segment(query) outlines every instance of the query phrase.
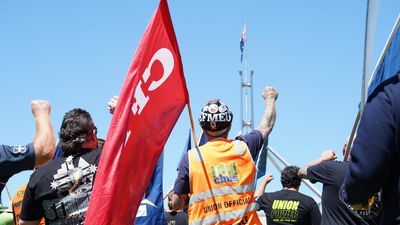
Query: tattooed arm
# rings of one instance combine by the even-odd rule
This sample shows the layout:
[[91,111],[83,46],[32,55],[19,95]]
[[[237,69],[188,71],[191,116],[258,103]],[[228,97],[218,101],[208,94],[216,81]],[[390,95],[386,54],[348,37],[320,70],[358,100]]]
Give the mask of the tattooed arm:
[[265,106],[263,115],[260,123],[256,130],[260,131],[263,137],[263,139],[267,138],[269,134],[270,134],[274,126],[275,121],[276,117],[276,110],[275,106],[276,100],[278,96],[278,90],[272,87],[266,87],[263,92],[262,95],[265,101]]

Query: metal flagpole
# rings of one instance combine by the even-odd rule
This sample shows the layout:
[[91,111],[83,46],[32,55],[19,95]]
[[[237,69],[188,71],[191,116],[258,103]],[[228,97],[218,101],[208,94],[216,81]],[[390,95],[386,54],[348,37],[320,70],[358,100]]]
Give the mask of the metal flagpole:
[[251,132],[254,128],[253,121],[253,108],[254,110],[253,101],[252,79],[254,71],[249,71],[248,64],[248,58],[247,35],[247,21],[246,21],[242,31],[241,44],[242,55],[241,59],[243,64],[243,70],[239,71],[241,78],[241,110],[242,108],[241,119],[242,127],[241,134],[247,134]]
[[368,0],[367,5],[367,9],[366,18],[364,48],[363,71],[362,75],[361,102],[360,111],[362,112],[364,109],[366,101],[368,97],[367,90],[367,85],[366,81],[368,76],[370,75],[370,71],[369,71],[371,55],[373,49],[375,32],[377,17],[378,12],[379,0]]
[[8,188],[7,187],[6,183],[5,186],[4,186],[10,201],[12,200],[12,198]]
[[[368,87],[371,85],[384,59],[387,51],[388,50],[395,35],[400,26],[400,14],[399,14],[390,34],[388,39],[386,43],[375,67],[371,77],[370,78],[368,83]],[[359,111],[353,126],[351,133],[351,135],[347,144],[344,161],[345,160],[346,160],[350,150],[351,144],[353,141],[357,127],[361,116],[360,111]],[[367,90],[367,94],[368,93],[368,89]]]

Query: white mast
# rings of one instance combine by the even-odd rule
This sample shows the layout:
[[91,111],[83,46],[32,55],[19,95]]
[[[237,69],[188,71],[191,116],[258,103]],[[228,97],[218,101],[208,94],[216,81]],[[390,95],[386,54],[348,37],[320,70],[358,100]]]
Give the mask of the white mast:
[[248,61],[247,50],[248,52],[247,43],[247,23],[246,21],[243,29],[240,46],[242,51],[241,60],[243,64],[244,68],[243,70],[239,71],[241,78],[241,110],[242,108],[241,117],[242,128],[241,133],[246,135],[254,129],[253,110],[254,109],[253,102],[253,92],[252,79],[254,71],[249,72],[248,65]]

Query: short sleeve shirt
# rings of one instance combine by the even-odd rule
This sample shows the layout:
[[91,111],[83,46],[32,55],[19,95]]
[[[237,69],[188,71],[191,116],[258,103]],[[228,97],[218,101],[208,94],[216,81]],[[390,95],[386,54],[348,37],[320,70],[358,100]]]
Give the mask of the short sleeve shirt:
[[9,178],[15,174],[25,170],[31,170],[34,168],[35,160],[35,151],[33,143],[29,143],[31,144],[15,146],[0,145],[0,194],[3,189]]
[[321,215],[317,204],[314,199],[308,196],[293,190],[286,190],[285,189],[275,192],[265,193],[259,197],[256,201],[258,206],[258,210],[262,210],[265,212],[267,219],[267,224],[272,225],[290,225],[294,224],[299,225],[320,225],[321,219]]
[[340,187],[342,184],[347,171],[349,167],[347,162],[335,161],[326,161],[310,167],[307,170],[308,179],[313,183],[319,182],[323,184],[322,201],[322,219],[321,224],[330,224],[334,225],[339,224],[354,225],[359,224],[355,221],[359,220],[353,216],[349,214],[346,207],[340,201],[338,195]]
[[46,224],[75,225],[82,223],[87,209],[98,164],[100,159],[101,150],[97,150],[91,150],[82,155],[72,156],[55,159],[37,169],[31,176],[27,187],[25,191],[20,218],[25,221],[35,221],[45,216]]
[[[178,194],[186,194],[190,193],[189,174],[189,167],[188,156],[187,152],[186,152],[182,159],[178,168],[178,175],[174,185],[173,191]],[[240,140],[246,143],[249,149],[251,155],[253,159],[257,159],[256,158],[263,144],[263,138],[261,132],[257,130],[254,130],[248,134],[236,137],[237,140]]]

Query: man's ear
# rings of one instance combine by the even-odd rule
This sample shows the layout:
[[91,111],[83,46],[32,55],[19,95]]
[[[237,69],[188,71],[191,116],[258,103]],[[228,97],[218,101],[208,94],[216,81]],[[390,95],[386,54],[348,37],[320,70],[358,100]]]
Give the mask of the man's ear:
[[88,138],[88,140],[84,143],[82,144],[82,148],[87,149],[97,149],[98,142],[97,139],[97,135],[94,133],[92,133]]

